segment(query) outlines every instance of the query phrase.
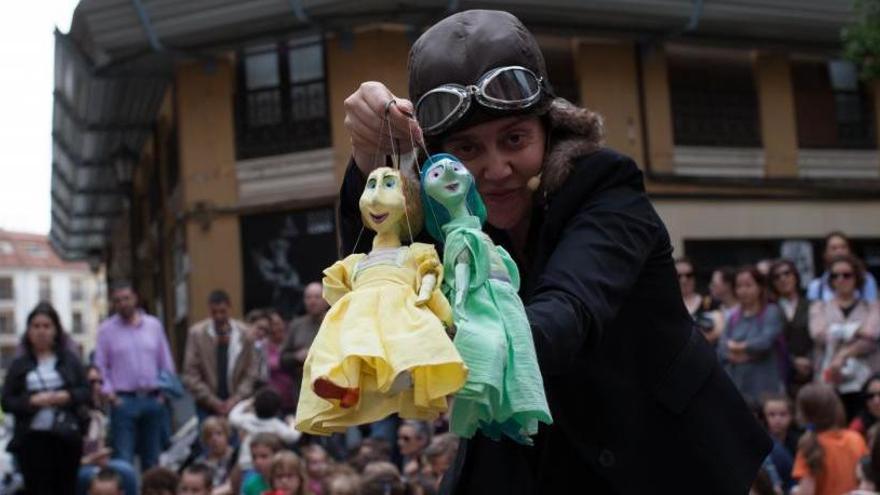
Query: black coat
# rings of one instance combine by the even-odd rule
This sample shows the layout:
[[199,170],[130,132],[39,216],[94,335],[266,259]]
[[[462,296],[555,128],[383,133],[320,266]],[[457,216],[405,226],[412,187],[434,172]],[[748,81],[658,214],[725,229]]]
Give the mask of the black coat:
[[[7,448],[10,452],[15,452],[24,440],[28,431],[32,419],[38,410],[29,403],[31,394],[27,389],[26,378],[28,373],[37,368],[37,361],[31,353],[27,352],[13,360],[7,372],[2,391],[2,398],[0,402],[4,411],[15,416],[15,427],[12,439]],[[64,384],[62,390],[66,390],[71,395],[71,400],[64,408],[79,418],[83,417],[81,413],[83,407],[90,403],[90,392],[86,377],[85,371],[79,359],[72,353],[65,349],[58,352],[56,368]]]
[[[772,444],[717,361],[714,352],[697,329],[681,300],[668,233],[644,192],[642,174],[632,160],[608,149],[575,158],[565,181],[534,210],[525,260],[518,260],[523,282],[521,292],[531,326],[554,424],[541,430],[532,448],[478,436],[465,443],[444,481],[444,494],[528,494],[573,493],[593,493],[746,493]],[[361,225],[356,203],[365,179],[356,168],[350,167],[340,194],[345,255],[350,252]],[[510,247],[506,234],[489,228],[488,232],[497,243]],[[369,249],[369,234],[361,238],[360,250]]]

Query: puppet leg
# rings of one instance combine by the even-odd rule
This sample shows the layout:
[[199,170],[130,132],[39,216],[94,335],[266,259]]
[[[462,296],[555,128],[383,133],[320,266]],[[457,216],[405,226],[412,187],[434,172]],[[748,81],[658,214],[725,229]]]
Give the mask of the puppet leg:
[[336,399],[340,401],[340,407],[345,408],[349,408],[357,404],[359,397],[359,390],[356,388],[348,388],[340,386],[325,378],[319,378],[315,380],[313,387],[315,394],[325,399]]

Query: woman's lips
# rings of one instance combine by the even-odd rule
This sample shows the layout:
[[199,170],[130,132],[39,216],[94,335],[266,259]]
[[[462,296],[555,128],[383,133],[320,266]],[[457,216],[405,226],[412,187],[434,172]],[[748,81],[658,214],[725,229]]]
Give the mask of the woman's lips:
[[445,189],[449,190],[451,192],[455,192],[459,189],[460,185],[458,182],[454,182],[445,186]]
[[386,213],[379,215],[371,213],[369,215],[373,221],[374,223],[379,224],[383,222],[389,215],[390,214]]
[[488,191],[480,193],[487,202],[498,203],[504,203],[513,199],[517,198],[520,189],[516,188],[515,189],[511,189]]

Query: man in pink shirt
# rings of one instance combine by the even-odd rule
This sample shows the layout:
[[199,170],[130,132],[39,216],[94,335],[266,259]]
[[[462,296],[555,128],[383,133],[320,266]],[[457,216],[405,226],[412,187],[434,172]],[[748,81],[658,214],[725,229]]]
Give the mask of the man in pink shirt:
[[159,377],[162,372],[174,374],[175,370],[165,332],[160,320],[138,309],[138,297],[129,283],[119,283],[112,289],[112,298],[115,314],[101,324],[98,333],[95,361],[104,379],[103,392],[111,402],[110,426],[114,458],[119,458],[132,463],[136,451],[144,470],[157,465],[161,446],[161,431],[166,417],[163,401],[159,388]]

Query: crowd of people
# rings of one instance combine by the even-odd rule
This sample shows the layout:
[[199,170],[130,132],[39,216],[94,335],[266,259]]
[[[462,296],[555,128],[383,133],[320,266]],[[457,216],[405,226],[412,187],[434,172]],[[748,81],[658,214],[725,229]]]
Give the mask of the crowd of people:
[[775,445],[758,481],[765,493],[840,494],[862,489],[862,493],[876,493],[880,476],[880,447],[875,440],[880,432],[880,317],[876,281],[852,251],[850,240],[843,232],[832,232],[826,236],[823,255],[826,270],[808,284],[803,282],[794,261],[786,259],[770,260],[736,268],[722,267],[713,271],[705,297],[695,290],[695,264],[684,257],[675,261],[684,303],[708,341],[715,346],[720,363],[772,436]]
[[[259,309],[248,312],[243,322],[233,318],[231,299],[222,289],[211,292],[207,302],[210,317],[193,325],[188,331],[182,370],[176,370],[162,322],[140,309],[137,296],[130,283],[116,283],[111,290],[113,315],[101,324],[94,353],[83,363],[64,332],[55,308],[42,302],[29,314],[20,352],[8,370],[2,393],[2,408],[14,417],[14,433],[8,449],[14,456],[26,494],[127,495],[257,495],[436,494],[440,478],[453,461],[459,442],[449,433],[446,418],[430,423],[392,418],[330,437],[304,436],[293,427],[304,361],[327,308],[320,283],[309,284],[304,291],[305,314],[286,323],[275,309]],[[199,433],[182,461],[161,462],[172,438],[172,404],[185,390],[194,401]]]
[[[222,290],[213,291],[207,301],[210,317],[193,325],[188,332],[182,371],[178,375],[161,322],[140,309],[132,285],[121,282],[111,289],[114,315],[101,324],[94,353],[84,367],[65,335],[55,308],[42,302],[29,314],[20,353],[9,368],[3,388],[2,407],[16,419],[10,447],[29,493],[112,495],[258,495],[435,494],[458,449],[458,439],[448,432],[448,417],[431,423],[391,418],[329,437],[303,435],[293,427],[302,367],[327,307],[320,282],[308,285],[304,293],[305,314],[286,323],[275,310],[252,310],[242,322],[234,318],[230,297]],[[694,263],[683,257],[675,261],[683,302],[707,341],[715,347],[720,363],[771,435],[774,446],[753,487],[755,493],[839,494],[875,492],[880,473],[880,361],[880,313],[875,280],[851,250],[849,239],[841,232],[828,234],[824,250],[825,272],[810,283],[803,283],[794,262],[784,259],[712,272],[708,296],[697,293]],[[159,456],[171,441],[171,401],[181,395],[184,387],[195,402],[199,434],[184,462],[162,465]]]

